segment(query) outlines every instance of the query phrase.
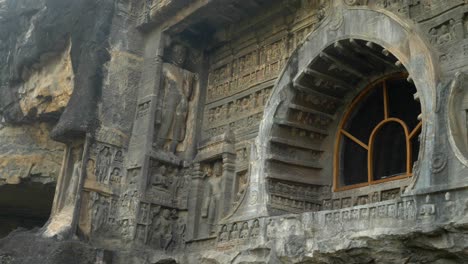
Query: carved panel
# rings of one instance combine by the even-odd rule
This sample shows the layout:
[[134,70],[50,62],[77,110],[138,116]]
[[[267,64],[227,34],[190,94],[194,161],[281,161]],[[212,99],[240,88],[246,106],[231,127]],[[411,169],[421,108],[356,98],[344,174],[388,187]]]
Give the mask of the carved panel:
[[456,28],[455,19],[451,19],[435,27],[433,27],[429,30],[430,40],[431,44],[441,46],[447,44],[456,40],[460,37],[458,35],[457,37],[455,26]]
[[259,51],[254,51],[240,57],[225,65],[219,67],[210,72],[209,77],[209,81],[207,91],[207,103],[231,96],[254,86],[277,77],[285,62],[286,46],[285,41],[282,40],[264,47]]
[[244,167],[241,165],[244,165],[249,162],[250,158],[250,150],[249,145],[245,146],[245,145],[238,148],[236,150],[236,165],[242,167]]
[[393,189],[384,191],[381,192],[381,200],[383,201],[388,200],[392,200],[400,198],[400,194],[401,192],[400,188],[395,188],[397,189]]
[[136,240],[149,245],[153,248],[161,250],[168,251],[183,247],[184,242],[185,225],[185,221],[179,214],[177,210],[163,207],[156,205],[151,205],[147,204],[148,208],[151,208],[148,214],[148,221],[141,225],[141,231],[137,233]]
[[226,248],[226,249],[233,245],[248,243],[252,240],[263,236],[262,230],[264,221],[260,221],[263,219],[255,219],[250,221],[236,222],[220,226],[219,232],[217,234],[217,246],[219,249]]
[[205,136],[208,137],[213,137],[217,135],[219,135],[228,131],[228,130],[233,131],[237,131],[237,132],[245,130],[249,130],[257,127],[260,121],[262,120],[263,116],[263,112],[259,112],[254,114],[235,121],[233,121],[228,124],[222,125],[212,128],[209,129],[205,131]]
[[[255,130],[261,120],[260,116],[269,97],[270,89],[265,89],[260,87],[270,86],[279,75],[289,56],[313,29],[318,21],[323,19],[325,10],[329,5],[329,1],[300,1],[300,7],[292,13],[286,16],[280,15],[281,19],[277,19],[267,22],[247,22],[233,32],[229,32],[232,37],[230,45],[221,45],[210,54],[211,66],[209,73],[206,101],[205,116],[203,128],[205,138],[213,137],[230,129],[237,132]],[[258,29],[256,35],[251,34],[253,28]],[[292,4],[290,8],[296,8]],[[247,90],[253,91],[247,94]]]
[[111,198],[95,192],[90,192],[91,202],[91,209],[92,215],[91,230],[93,233],[96,232],[103,227],[108,223],[111,207]]
[[410,8],[411,18],[418,22],[426,20],[436,16],[445,12],[448,10],[452,9],[457,6],[464,4],[464,0],[448,0],[444,1],[434,0],[420,0],[418,1],[414,1]]
[[188,190],[190,182],[190,169],[181,167],[176,165],[152,159],[150,159],[150,163],[148,175],[148,180],[145,198],[155,204],[182,209],[187,209],[187,202]]
[[208,230],[210,234],[214,231],[212,228],[223,215],[223,210],[222,206],[223,202],[222,193],[224,191],[223,180],[223,165],[222,160],[218,160],[210,163],[206,163],[201,166],[201,169],[204,175],[203,199],[201,202],[201,216],[202,220],[208,225]]
[[271,206],[279,210],[300,212],[307,211],[317,211],[321,209],[321,200],[320,202],[321,186],[301,185],[296,183],[274,180],[270,180],[268,186],[268,190],[270,194],[271,198]]
[[208,128],[219,126],[221,124],[225,124],[233,121],[238,120],[249,115],[263,110],[263,108],[269,96],[271,89],[267,88],[262,90],[237,99],[228,102],[218,106],[207,108],[205,115],[206,117],[205,123],[206,123]]
[[236,174],[235,184],[233,194],[233,203],[235,204],[239,204],[246,192],[248,185],[248,170],[243,170],[245,171],[241,171]]
[[150,101],[146,101],[146,102],[139,104],[137,107],[136,119],[139,119],[145,116],[149,113],[150,105]]
[[120,148],[112,145],[101,143],[96,143],[91,146],[89,156],[86,162],[86,182],[96,182],[100,184],[117,187],[121,185],[124,177],[125,172],[123,169],[124,155],[124,151]]
[[333,120],[333,119],[324,116],[319,114],[320,113],[314,113],[306,112],[294,109],[290,111],[289,116],[289,120],[290,120],[299,124],[308,126],[312,126],[319,129],[326,130]]
[[325,225],[336,223],[340,223],[353,220],[366,221],[372,221],[378,219],[392,218],[395,219],[410,220],[412,221],[416,220],[417,214],[417,208],[412,200],[405,201],[407,202],[390,203],[377,206],[371,206],[363,208],[348,209],[344,209],[337,211],[330,212],[325,214]]

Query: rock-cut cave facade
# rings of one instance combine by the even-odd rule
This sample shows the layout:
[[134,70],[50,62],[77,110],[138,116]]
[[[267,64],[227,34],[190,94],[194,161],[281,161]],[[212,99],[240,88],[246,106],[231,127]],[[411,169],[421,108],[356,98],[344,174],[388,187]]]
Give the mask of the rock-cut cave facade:
[[203,263],[468,263],[468,4],[467,0],[146,0],[62,1],[54,0],[0,0],[0,238],[0,263]]

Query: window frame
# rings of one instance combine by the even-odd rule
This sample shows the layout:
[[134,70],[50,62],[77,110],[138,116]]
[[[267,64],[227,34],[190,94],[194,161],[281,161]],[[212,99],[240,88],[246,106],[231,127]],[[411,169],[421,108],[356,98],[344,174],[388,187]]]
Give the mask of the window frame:
[[[352,101],[346,110],[340,122],[336,133],[333,160],[333,189],[335,192],[348,190],[381,183],[403,179],[413,176],[412,167],[412,162],[413,150],[411,142],[414,137],[420,134],[422,130],[423,120],[419,120],[418,124],[410,131],[408,127],[404,121],[398,118],[389,116],[389,105],[387,81],[392,80],[399,80],[408,78],[408,73],[398,73],[385,76],[374,81],[367,85]],[[396,176],[377,180],[374,180],[373,169],[373,162],[372,162],[375,138],[379,130],[386,124],[392,122],[396,122],[400,124],[405,132],[406,154],[406,172]],[[384,116],[382,120],[373,128],[368,140],[367,144],[361,141],[348,132],[343,128],[358,105],[365,100],[365,97],[374,89],[378,89],[383,88],[383,98]],[[367,151],[367,182],[360,183],[349,185],[340,186],[340,177],[344,177],[340,173],[341,136],[346,137],[363,148]],[[381,88],[378,84],[382,84]]]

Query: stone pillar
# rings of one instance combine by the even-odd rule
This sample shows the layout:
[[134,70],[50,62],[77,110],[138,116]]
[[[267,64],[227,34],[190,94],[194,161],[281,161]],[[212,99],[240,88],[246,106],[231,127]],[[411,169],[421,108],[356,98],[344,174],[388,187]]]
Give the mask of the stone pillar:
[[192,178],[191,185],[189,192],[188,201],[188,209],[187,228],[187,232],[186,237],[188,241],[195,239],[199,235],[198,228],[200,224],[200,214],[201,204],[200,202],[203,198],[203,185],[204,181],[202,171],[201,173],[200,163],[194,163],[193,168]]
[[231,207],[233,199],[233,195],[234,195],[232,186],[235,184],[235,166],[236,158],[235,154],[229,153],[225,153],[222,155],[223,165],[223,187],[222,185],[223,192],[223,196],[220,205],[221,218],[225,217],[229,211]]
[[83,161],[87,160],[89,140],[79,139],[72,143],[68,143],[66,149],[61,171],[58,179],[51,215],[43,236],[50,237],[57,235],[60,237],[67,238],[73,235],[75,232],[78,221],[81,198],[81,192],[84,180],[83,178],[85,169],[85,165]]
[[[138,93],[137,108],[133,128],[132,135],[130,139],[128,154],[128,166],[133,169],[140,168],[137,174],[136,181],[141,183],[146,172],[148,164],[146,155],[151,151],[153,138],[155,113],[161,91],[160,87],[162,68],[162,58],[164,46],[164,34],[159,31],[155,31],[148,34],[145,44],[143,70]],[[142,183],[139,187],[140,192],[144,191]]]

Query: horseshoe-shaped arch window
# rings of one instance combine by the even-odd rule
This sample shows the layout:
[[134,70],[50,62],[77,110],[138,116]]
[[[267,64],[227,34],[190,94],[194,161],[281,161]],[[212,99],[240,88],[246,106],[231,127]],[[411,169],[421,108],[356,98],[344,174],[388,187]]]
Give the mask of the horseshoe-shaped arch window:
[[385,77],[369,85],[354,99],[345,113],[339,125],[335,146],[334,157],[334,191],[340,191],[405,178],[412,176],[412,165],[416,161],[419,150],[419,136],[422,126],[421,115],[421,105],[413,98],[417,88],[411,83],[406,80],[407,74],[398,74]]

